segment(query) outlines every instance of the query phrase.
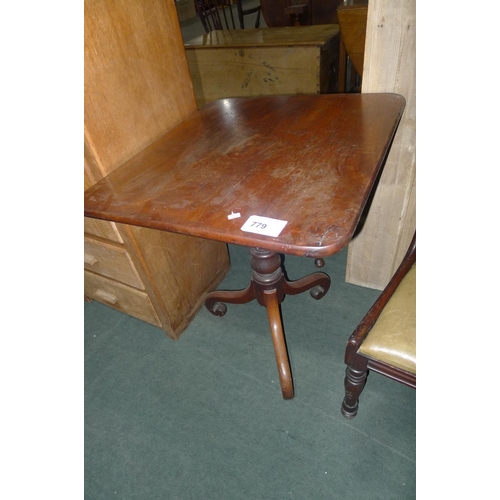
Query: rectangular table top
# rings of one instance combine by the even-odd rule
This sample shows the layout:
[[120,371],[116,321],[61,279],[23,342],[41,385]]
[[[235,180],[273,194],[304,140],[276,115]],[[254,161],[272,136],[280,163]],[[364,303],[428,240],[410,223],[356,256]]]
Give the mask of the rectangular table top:
[[[389,148],[405,106],[405,98],[396,94],[324,94],[221,99],[208,104],[87,190],[84,195],[84,215],[92,217],[297,255],[324,257],[336,253],[350,241]],[[248,232],[241,229],[251,216],[273,218],[286,223],[277,236]]]
[[232,30],[215,30],[204,34],[190,40],[184,44],[186,49],[218,48],[238,48],[261,47],[296,46],[316,46],[321,47],[330,39],[340,33],[338,24],[331,24],[329,25],[320,25],[265,28],[256,28]]

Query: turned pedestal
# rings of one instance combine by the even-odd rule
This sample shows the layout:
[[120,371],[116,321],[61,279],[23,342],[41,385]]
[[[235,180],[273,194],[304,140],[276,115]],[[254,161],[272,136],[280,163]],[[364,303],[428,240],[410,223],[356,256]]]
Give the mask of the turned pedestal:
[[284,399],[291,399],[294,395],[293,383],[281,316],[280,305],[286,295],[295,295],[309,290],[312,297],[317,300],[321,299],[327,292],[330,286],[330,279],[327,274],[318,272],[293,282],[286,280],[281,264],[281,258],[278,253],[258,248],[250,248],[252,276],[250,283],[246,289],[235,291],[216,291],[209,294],[205,302],[207,309],[216,316],[223,316],[227,310],[225,303],[244,304],[256,299],[258,303],[266,308],[268,317],[282,392]]

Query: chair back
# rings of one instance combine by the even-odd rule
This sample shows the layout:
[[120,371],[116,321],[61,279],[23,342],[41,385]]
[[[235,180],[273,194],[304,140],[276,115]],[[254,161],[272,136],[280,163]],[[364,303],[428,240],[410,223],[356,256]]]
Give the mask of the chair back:
[[204,28],[207,33],[214,30],[232,29],[236,29],[235,21],[231,4],[231,0],[194,0],[196,11]]

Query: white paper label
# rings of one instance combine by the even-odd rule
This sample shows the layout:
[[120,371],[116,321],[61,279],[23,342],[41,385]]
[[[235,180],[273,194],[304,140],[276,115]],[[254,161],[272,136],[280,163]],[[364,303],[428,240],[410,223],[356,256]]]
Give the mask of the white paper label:
[[242,231],[265,235],[274,237],[278,236],[286,225],[288,221],[286,221],[255,215],[251,215],[245,223],[241,228]]
[[227,217],[229,221],[230,220],[241,217],[241,215],[238,211],[238,213],[234,213],[232,210],[231,215],[230,213]]

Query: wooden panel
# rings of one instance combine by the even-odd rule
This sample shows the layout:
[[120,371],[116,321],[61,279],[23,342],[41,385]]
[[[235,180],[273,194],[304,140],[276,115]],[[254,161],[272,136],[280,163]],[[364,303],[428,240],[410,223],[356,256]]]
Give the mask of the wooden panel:
[[[211,51],[188,51],[188,58],[198,108],[219,98],[267,95],[287,95],[305,93],[319,93],[320,83],[319,50],[303,48],[299,52],[292,47],[266,48],[261,50],[249,49],[222,49]],[[279,61],[279,67],[275,62]]]
[[218,30],[205,34],[199,36],[185,43],[185,49],[194,48],[209,50],[217,48],[242,48],[257,47],[261,48],[265,47],[288,46],[321,46],[328,40],[339,33],[339,29],[337,24],[329,24],[331,25],[291,27],[264,28],[237,30]]
[[84,190],[85,190],[92,186],[95,182],[90,176],[88,171],[85,167],[84,174]]
[[367,0],[356,0],[356,3],[352,5],[343,5],[339,7],[337,14],[340,31],[345,48],[352,62],[356,71],[359,75],[363,75],[363,66],[365,46],[368,4]]
[[84,136],[84,189],[87,189],[98,181],[104,176],[103,171],[99,163],[99,160],[94,151],[92,151],[86,138]]
[[89,238],[84,238],[84,264],[85,268],[92,271],[114,279],[137,288],[144,289],[144,286],[134,266],[130,257],[124,248],[109,244]]
[[86,0],[84,5],[85,11],[85,42],[84,46],[85,78],[85,138],[87,145],[94,153],[103,175],[108,173],[184,119],[196,108],[174,3],[170,1],[154,2],[150,0],[141,3],[136,0]]
[[119,227],[125,228],[130,235],[129,241],[134,243],[134,254],[139,258],[144,269],[154,290],[153,296],[161,297],[162,301],[157,305],[156,309],[163,322],[169,324],[172,329],[172,337],[177,338],[203,304],[206,294],[210,291],[214,290],[229,270],[229,258],[226,244],[219,242],[133,226],[125,226],[118,223]]
[[199,37],[186,44],[186,52],[198,108],[219,98],[273,95],[314,94],[332,92],[336,89],[338,74],[338,56],[339,30],[337,25],[326,25],[291,28],[276,28],[237,30],[228,32],[218,31]]
[[[85,73],[85,127],[84,131],[85,189],[90,187],[125,161],[136,154],[194,112],[196,105],[174,1],[136,0],[85,0],[85,38],[84,51]],[[133,316],[141,317],[163,328],[169,337],[177,338],[187,325],[188,320],[173,329],[166,311],[172,309],[166,300],[174,301],[167,283],[171,274],[175,274],[176,279],[180,284],[185,279],[189,282],[194,278],[176,263],[177,255],[171,254],[168,269],[159,269],[154,274],[149,271],[149,264],[137,250],[150,244],[154,246],[144,251],[153,262],[162,262],[167,239],[176,240],[177,235],[167,235],[151,230],[155,237],[146,237],[144,242],[135,241],[135,235],[124,226],[106,226],[86,220],[85,229],[90,234],[113,241],[122,241],[145,288],[146,294],[133,294],[131,299],[119,301],[119,309]],[[213,266],[214,254],[225,261],[226,270],[229,264],[227,249],[211,241],[204,248],[208,255],[199,255],[196,260],[198,267],[205,266],[207,271],[201,274],[199,288],[216,287],[223,275],[217,274],[218,268]],[[190,319],[196,311],[191,310],[193,301],[186,301],[175,313]],[[180,245],[172,244],[180,256],[190,253]],[[95,299],[106,303],[106,289],[99,296],[88,294]],[[86,280],[89,275],[96,281],[96,274],[85,272]],[[113,281],[103,278],[108,285]],[[86,287],[93,284],[85,282]]]
[[400,263],[412,238],[416,224],[415,186],[416,172],[415,148],[416,144],[416,21],[415,0],[369,0],[362,93],[385,92],[397,92],[406,98],[406,108],[365,221],[359,235],[349,244],[346,278],[347,282],[378,289],[384,288]]
[[101,220],[84,217],[84,229],[85,233],[115,242],[119,243],[123,243],[123,240],[117,228],[115,223]]
[[123,312],[143,320],[156,326],[161,327],[161,323],[146,293],[127,286],[112,280],[100,276],[89,271],[85,271],[84,288],[85,295],[96,300]]

